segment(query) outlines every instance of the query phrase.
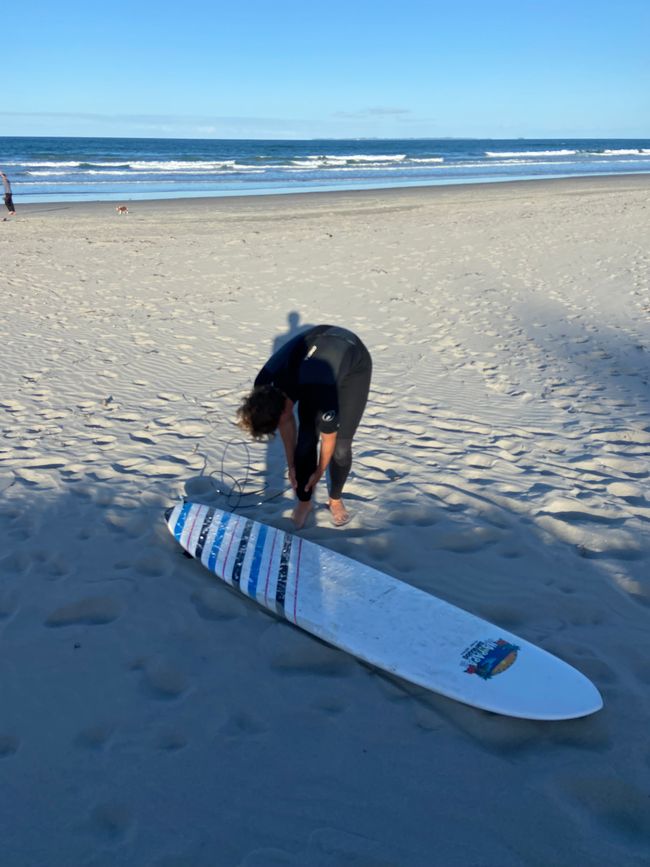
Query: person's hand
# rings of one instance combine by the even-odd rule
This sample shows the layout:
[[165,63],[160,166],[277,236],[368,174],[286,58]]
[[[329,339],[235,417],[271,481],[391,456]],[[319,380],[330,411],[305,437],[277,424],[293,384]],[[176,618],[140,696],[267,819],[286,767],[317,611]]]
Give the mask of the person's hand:
[[288,476],[291,486],[295,492],[297,488],[297,482],[295,468],[294,466],[288,466]]
[[309,478],[305,486],[305,492],[313,489],[321,478],[323,473],[318,470],[316,470]]

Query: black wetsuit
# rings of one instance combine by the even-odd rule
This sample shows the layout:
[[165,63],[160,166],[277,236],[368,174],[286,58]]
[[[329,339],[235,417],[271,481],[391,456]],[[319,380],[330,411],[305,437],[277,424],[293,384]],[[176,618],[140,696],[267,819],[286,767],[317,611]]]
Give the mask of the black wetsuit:
[[312,491],[305,491],[305,485],[317,467],[319,437],[321,433],[337,433],[335,450],[329,466],[331,498],[339,500],[352,463],[351,443],[364,411],[368,395],[372,370],[370,354],[360,339],[350,331],[336,326],[320,325],[299,334],[281,347],[262,368],[255,381],[255,386],[271,384],[281,390],[290,400],[298,405],[298,435],[294,459],[297,483],[297,496],[302,502],[310,499]]

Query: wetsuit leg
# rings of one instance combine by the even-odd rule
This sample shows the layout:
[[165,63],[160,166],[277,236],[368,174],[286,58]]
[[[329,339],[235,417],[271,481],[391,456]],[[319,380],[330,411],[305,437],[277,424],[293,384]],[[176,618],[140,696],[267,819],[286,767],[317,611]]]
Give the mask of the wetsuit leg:
[[339,390],[339,401],[340,423],[335,449],[329,468],[329,495],[331,499],[340,499],[346,481],[350,471],[352,460],[351,443],[364,411],[368,397],[372,371],[371,358],[365,347],[362,347],[361,359],[342,383]]
[[337,435],[335,449],[329,467],[329,495],[331,499],[340,499],[342,494],[343,489],[351,468],[352,460],[352,451],[351,449],[352,439],[342,439]]
[[299,500],[305,502],[311,499],[312,491],[305,491],[305,486],[311,476],[316,469],[318,461],[318,444],[319,438],[315,427],[311,427],[300,424],[294,457],[297,485],[296,495]]

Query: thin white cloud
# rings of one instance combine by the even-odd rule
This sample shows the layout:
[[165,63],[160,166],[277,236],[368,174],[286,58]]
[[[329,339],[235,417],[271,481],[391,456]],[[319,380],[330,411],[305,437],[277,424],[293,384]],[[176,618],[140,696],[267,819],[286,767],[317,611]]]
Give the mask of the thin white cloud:
[[338,111],[333,114],[334,117],[345,119],[367,119],[380,117],[381,118],[399,118],[411,115],[411,111],[409,109],[394,107],[385,107],[380,106],[376,107],[370,107],[354,111]]
[[103,114],[91,112],[30,112],[0,111],[0,121],[4,119],[17,135],[74,136],[102,136],[133,137],[143,136],[187,138],[294,138],[311,137],[312,126],[310,122],[291,119],[262,117],[189,115],[123,114]]
[[408,132],[409,137],[430,136],[438,131],[435,120],[422,117],[403,107],[378,105],[366,107],[357,111],[341,111],[318,118],[295,118],[244,116],[134,114],[85,112],[25,112],[0,110],[0,122],[12,130],[12,135],[58,137],[97,137],[156,138],[273,139],[281,140],[331,138],[352,138],[371,135],[376,137],[395,138]]

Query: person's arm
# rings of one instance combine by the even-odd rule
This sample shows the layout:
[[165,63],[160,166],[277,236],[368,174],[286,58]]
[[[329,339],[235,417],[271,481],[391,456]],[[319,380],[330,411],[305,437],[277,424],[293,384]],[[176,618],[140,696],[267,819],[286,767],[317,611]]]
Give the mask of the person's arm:
[[284,446],[287,463],[289,479],[293,489],[297,489],[297,483],[295,471],[295,450],[297,438],[297,429],[294,415],[293,414],[293,404],[287,398],[287,403],[291,405],[283,414],[278,425],[278,429]]
[[332,457],[335,449],[337,437],[337,432],[332,433],[321,433],[319,462],[316,470],[310,477],[305,486],[305,491],[312,490],[325,473]]

